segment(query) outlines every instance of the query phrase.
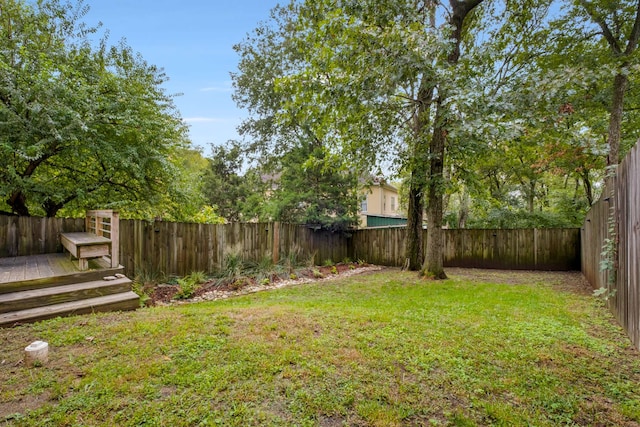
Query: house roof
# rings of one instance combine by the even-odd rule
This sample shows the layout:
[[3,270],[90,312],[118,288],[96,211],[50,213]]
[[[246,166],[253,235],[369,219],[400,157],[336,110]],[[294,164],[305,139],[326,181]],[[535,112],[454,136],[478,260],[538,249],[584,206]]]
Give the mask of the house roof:
[[361,178],[361,182],[364,187],[377,186],[397,192],[398,192],[398,188],[394,185],[390,183],[382,176],[377,176],[371,175],[367,178]]

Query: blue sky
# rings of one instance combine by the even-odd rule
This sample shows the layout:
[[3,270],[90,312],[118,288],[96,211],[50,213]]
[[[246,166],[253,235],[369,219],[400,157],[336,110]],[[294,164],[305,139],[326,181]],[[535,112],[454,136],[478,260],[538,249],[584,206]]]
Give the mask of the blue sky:
[[230,72],[235,71],[239,58],[231,47],[239,42],[261,22],[268,20],[270,10],[277,4],[278,0],[181,0],[85,0],[91,11],[82,19],[88,24],[103,23],[103,30],[109,30],[109,44],[114,44],[123,39],[149,63],[163,68],[170,80],[164,85],[169,93],[182,93],[174,100],[183,118],[189,124],[191,140],[194,144],[204,148],[204,153],[209,154],[209,144],[221,145],[230,139],[239,139],[236,128],[246,113],[236,107],[231,98],[232,92]]

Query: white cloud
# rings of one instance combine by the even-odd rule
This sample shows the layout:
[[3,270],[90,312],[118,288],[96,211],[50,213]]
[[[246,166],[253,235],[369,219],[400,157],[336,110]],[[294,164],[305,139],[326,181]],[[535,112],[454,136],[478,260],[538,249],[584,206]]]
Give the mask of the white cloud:
[[229,121],[229,120],[224,118],[208,117],[187,117],[189,118],[184,118],[183,120],[188,123],[225,123]]
[[225,82],[224,84],[219,86],[215,86],[205,87],[200,90],[203,92],[216,92],[221,93],[232,92],[233,90],[233,86],[232,88],[231,82]]

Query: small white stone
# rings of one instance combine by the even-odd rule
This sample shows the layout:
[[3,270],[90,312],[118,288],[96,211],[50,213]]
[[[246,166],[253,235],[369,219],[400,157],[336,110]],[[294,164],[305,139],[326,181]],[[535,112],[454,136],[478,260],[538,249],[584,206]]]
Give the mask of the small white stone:
[[48,360],[48,343],[43,341],[35,341],[25,348],[25,365],[30,366],[34,366],[37,364],[45,364]]

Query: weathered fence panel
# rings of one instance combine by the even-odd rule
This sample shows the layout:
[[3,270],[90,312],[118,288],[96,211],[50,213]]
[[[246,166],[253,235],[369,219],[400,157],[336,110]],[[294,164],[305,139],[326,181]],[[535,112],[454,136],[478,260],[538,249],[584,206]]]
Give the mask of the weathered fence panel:
[[[444,267],[458,267],[504,269],[563,270],[580,270],[580,229],[522,229],[500,230],[474,229],[454,229],[444,230]],[[355,232],[352,245],[355,258],[360,258],[377,265],[401,266],[405,263],[406,228],[361,229]],[[426,231],[423,238],[426,243]]]
[[275,233],[278,238],[277,243],[274,247],[281,258],[293,251],[298,250],[305,256],[313,257],[313,261],[319,265],[328,260],[335,262],[341,262],[346,258],[351,256],[351,237],[342,233],[337,233],[319,230],[314,230],[307,227],[293,224],[286,224],[274,223],[274,226],[279,227],[279,233]]
[[[608,307],[625,330],[636,347],[640,349],[640,145],[636,144],[618,167],[616,179],[610,181],[600,200],[593,205],[586,218],[582,231],[582,256],[583,273],[595,289],[602,288],[608,289]],[[607,239],[617,241],[617,255],[615,259],[615,274],[611,271],[601,271],[600,265],[603,258],[603,247]],[[617,235],[610,233],[609,224],[611,217],[617,226]]]
[[[170,275],[185,275],[193,271],[213,272],[222,268],[227,254],[237,254],[243,261],[258,261],[267,256],[276,261],[287,255],[292,250],[296,250],[301,258],[313,258],[318,265],[328,260],[339,262],[350,255],[350,240],[347,235],[312,229],[299,225],[272,223],[237,223],[221,225],[134,220],[120,220],[120,261],[128,275],[134,275],[139,271],[155,272]],[[59,232],[84,231],[84,219],[70,219],[6,216],[0,216],[0,257],[6,257],[61,252]]]
[[606,286],[609,275],[607,270],[601,270],[600,266],[602,257],[601,256],[605,239],[609,238],[608,227],[608,221],[610,214],[611,207],[610,199],[603,197],[591,207],[590,211],[586,215],[585,222],[581,230],[581,256],[582,272],[585,277],[594,288]]
[[353,235],[352,242],[354,260],[363,260],[371,264],[390,266],[403,266],[405,260],[406,240],[406,227],[392,227],[388,228],[376,228],[356,230]]
[[61,231],[75,232],[84,230],[84,218],[77,219],[36,217],[25,217],[0,215],[0,257],[24,256],[58,252],[62,251],[59,235]]
[[[373,264],[393,266],[403,266],[405,258],[406,232],[405,227],[356,230],[350,235],[311,229],[300,225],[272,223],[239,223],[220,225],[133,220],[120,220],[120,260],[130,276],[141,270],[172,275],[184,275],[194,271],[213,272],[222,268],[227,255],[236,254],[246,261],[258,261],[267,256],[275,261],[296,250],[302,257],[313,257],[316,265],[328,261],[339,262],[348,257],[356,260],[361,259]],[[445,230],[445,266],[514,269],[567,270],[580,269],[578,229],[546,229],[524,230]],[[39,218],[0,217],[4,223],[0,223],[0,241],[12,241],[10,245],[3,246],[2,256],[27,255],[62,251],[59,241],[59,231],[83,231],[83,221]]]
[[159,272],[168,275],[185,275],[193,271],[214,272],[223,268],[226,256],[231,254],[238,255],[243,261],[259,261],[264,257],[270,257],[276,261],[287,255],[291,250],[298,250],[302,257],[313,257],[318,264],[330,259],[337,263],[349,255],[348,238],[342,234],[323,231],[315,231],[304,226],[274,223],[237,223],[221,225],[123,220],[121,224],[121,261],[125,267],[127,273],[132,275],[139,271]]

